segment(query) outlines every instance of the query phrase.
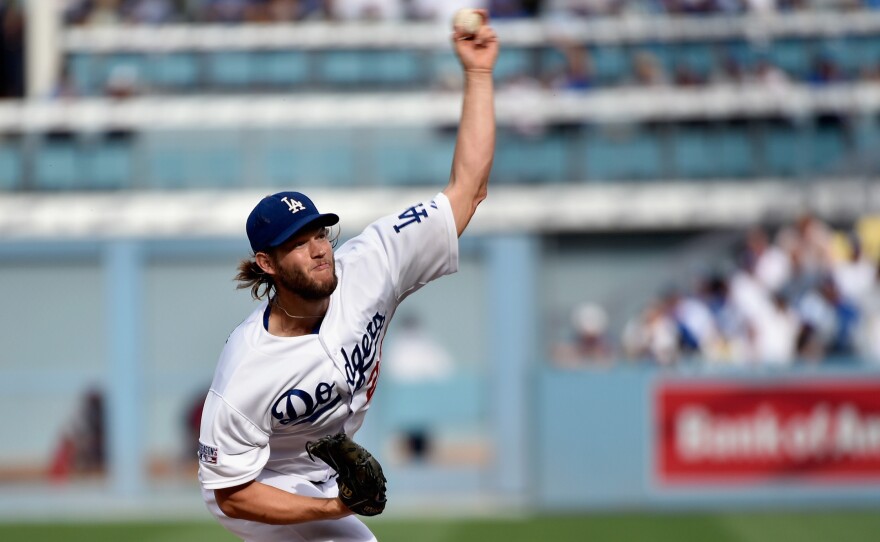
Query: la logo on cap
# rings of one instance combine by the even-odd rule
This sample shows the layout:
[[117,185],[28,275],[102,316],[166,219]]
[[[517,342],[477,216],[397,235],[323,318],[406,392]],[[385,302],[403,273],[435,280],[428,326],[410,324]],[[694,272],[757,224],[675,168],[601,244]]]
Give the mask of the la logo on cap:
[[285,196],[280,199],[287,204],[289,211],[293,214],[297,213],[297,212],[305,209],[304,205],[300,201],[292,200]]

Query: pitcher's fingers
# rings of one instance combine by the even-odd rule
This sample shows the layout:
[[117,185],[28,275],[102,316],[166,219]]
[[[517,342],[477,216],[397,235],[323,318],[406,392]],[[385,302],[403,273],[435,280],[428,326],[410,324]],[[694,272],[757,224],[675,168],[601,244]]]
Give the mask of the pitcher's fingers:
[[482,45],[489,42],[497,41],[497,34],[493,28],[488,26],[483,25],[474,37],[475,43],[477,45]]

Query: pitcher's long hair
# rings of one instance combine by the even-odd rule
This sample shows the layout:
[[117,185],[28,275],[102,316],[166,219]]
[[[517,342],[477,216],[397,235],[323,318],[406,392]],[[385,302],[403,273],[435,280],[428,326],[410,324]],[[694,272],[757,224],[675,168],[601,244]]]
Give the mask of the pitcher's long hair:
[[237,273],[234,279],[238,282],[237,289],[243,289],[250,288],[252,297],[256,300],[260,300],[264,297],[269,295],[275,288],[275,284],[271,275],[263,271],[257,263],[255,259],[243,259],[239,264]]

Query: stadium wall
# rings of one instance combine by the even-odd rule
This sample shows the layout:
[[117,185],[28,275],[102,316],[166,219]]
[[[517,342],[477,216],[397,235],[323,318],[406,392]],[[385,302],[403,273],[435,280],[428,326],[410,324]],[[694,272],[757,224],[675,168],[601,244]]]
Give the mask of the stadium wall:
[[[643,364],[572,370],[555,368],[540,347],[545,346],[542,278],[564,282],[584,262],[558,260],[547,265],[556,271],[543,275],[542,241],[536,236],[475,236],[462,242],[462,273],[430,285],[406,302],[401,311],[423,314],[428,328],[454,353],[459,369],[454,378],[443,383],[406,387],[385,379],[359,439],[383,456],[400,510],[494,513],[506,510],[578,511],[599,508],[646,508],[870,504],[880,496],[877,462],[862,465],[864,477],[814,480],[809,471],[776,473],[746,483],[710,482],[685,487],[660,484],[656,467],[656,390],[669,380],[716,381],[762,386],[801,381],[860,380],[880,387],[878,368],[859,364],[846,369],[810,368],[801,371],[773,372],[745,369],[738,372],[709,372],[686,366],[683,370],[659,370]],[[4,439],[0,454],[5,479],[0,488],[5,518],[43,514],[47,501],[59,516],[148,513],[197,517],[203,514],[183,426],[185,413],[210,380],[216,354],[226,335],[253,306],[244,292],[235,292],[230,273],[247,247],[232,239],[132,239],[107,241],[7,242],[0,245],[0,273],[3,296],[15,310],[5,311],[0,397],[7,412],[3,432],[16,438]],[[108,477],[53,478],[49,469],[63,431],[80,427],[82,394],[97,386],[109,391]],[[435,462],[405,462],[392,438],[419,416],[434,426],[445,455]],[[659,255],[633,250],[617,261],[620,267],[656,268]],[[867,443],[877,440],[876,421]],[[615,268],[607,253],[603,265]]]

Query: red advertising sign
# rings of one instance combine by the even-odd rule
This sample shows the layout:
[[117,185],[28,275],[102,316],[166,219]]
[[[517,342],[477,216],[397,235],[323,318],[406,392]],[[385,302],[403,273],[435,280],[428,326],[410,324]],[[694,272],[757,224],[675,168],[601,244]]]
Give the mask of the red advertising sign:
[[662,483],[672,485],[708,483],[734,484],[800,481],[878,483],[880,479],[880,381],[827,380],[819,382],[789,382],[783,383],[741,382],[731,383],[687,381],[660,383],[655,398],[655,466],[657,477]]

